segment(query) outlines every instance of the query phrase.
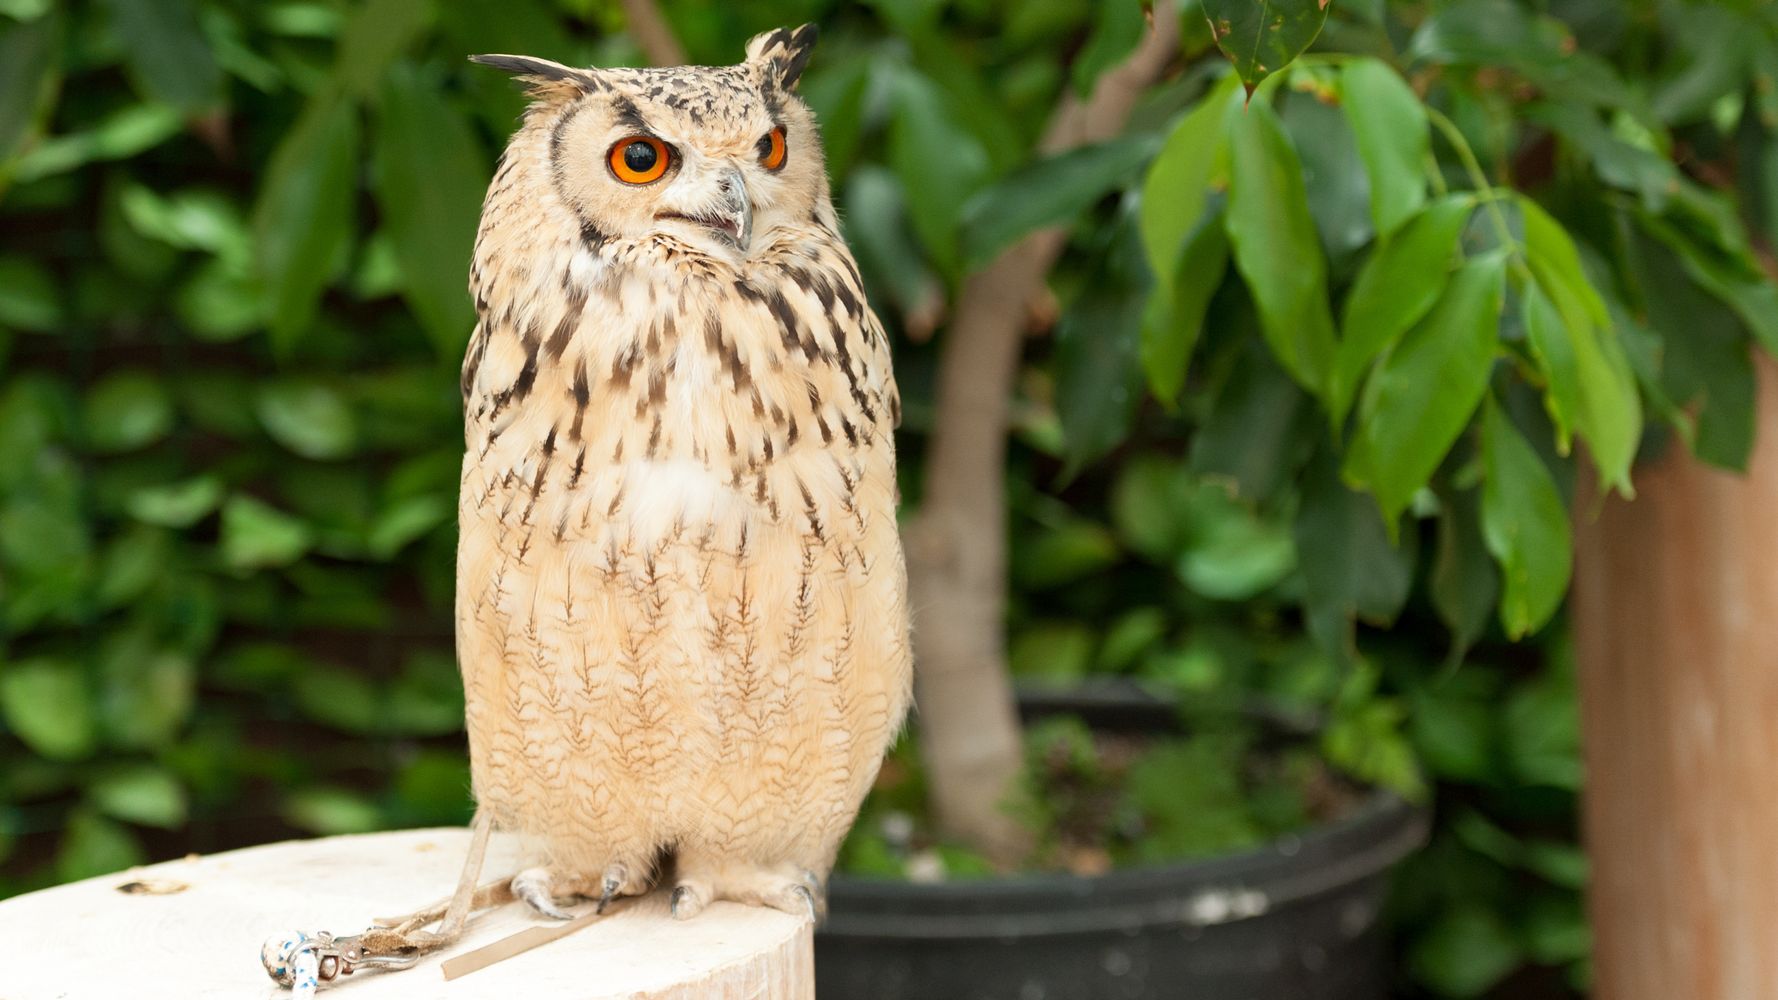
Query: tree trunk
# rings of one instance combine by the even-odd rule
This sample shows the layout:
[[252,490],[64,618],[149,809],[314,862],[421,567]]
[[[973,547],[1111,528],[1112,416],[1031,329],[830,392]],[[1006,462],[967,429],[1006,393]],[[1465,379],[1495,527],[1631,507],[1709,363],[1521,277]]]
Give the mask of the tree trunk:
[[[1030,837],[1003,809],[1021,767],[1021,743],[1004,646],[1007,528],[1004,483],[1008,407],[1021,352],[1028,304],[1037,297],[1066,240],[1063,230],[1035,232],[964,283],[941,356],[935,412],[921,507],[907,533],[920,728],[936,814],[943,829],[1004,864],[1018,859]],[[1178,40],[1178,14],[1170,5],[1160,4],[1151,30],[1126,61],[1102,75],[1086,103],[1066,95],[1053,116],[1039,151],[1047,155],[1117,136],[1141,92],[1166,69]]]
[[1577,567],[1572,604],[1579,665],[1587,776],[1583,822],[1592,865],[1590,909],[1595,935],[1596,996],[1601,1000],[1761,1000],[1778,996],[1778,558],[1778,368],[1759,356],[1759,433],[1748,471],[1741,477],[1702,465],[1675,442],[1659,460],[1637,469],[1635,501],[1577,496]]

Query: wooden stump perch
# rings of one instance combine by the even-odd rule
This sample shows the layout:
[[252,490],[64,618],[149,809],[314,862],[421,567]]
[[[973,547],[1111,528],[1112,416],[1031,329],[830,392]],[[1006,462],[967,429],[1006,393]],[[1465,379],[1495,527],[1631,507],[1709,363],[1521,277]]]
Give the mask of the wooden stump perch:
[[[357,934],[375,918],[397,915],[449,895],[469,841],[465,829],[433,829],[276,844],[120,872],[0,902],[1,999],[104,998],[187,1000],[289,997],[266,976],[258,957],[264,939],[287,929]],[[321,996],[350,1000],[599,1000],[635,997],[650,1000],[812,1000],[814,994],[812,924],[780,912],[719,902],[688,922],[671,920],[664,892],[621,903],[585,929],[447,983],[441,977],[440,962],[542,923],[517,904],[479,914],[458,946],[400,972],[362,971],[321,988]],[[496,835],[484,869],[488,876],[518,870],[516,841]],[[119,890],[134,882],[140,891]]]

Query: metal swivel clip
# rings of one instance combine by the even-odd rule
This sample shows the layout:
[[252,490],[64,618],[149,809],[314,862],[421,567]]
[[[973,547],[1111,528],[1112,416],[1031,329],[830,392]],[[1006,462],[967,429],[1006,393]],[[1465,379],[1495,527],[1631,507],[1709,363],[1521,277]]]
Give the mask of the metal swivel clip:
[[280,985],[289,988],[299,997],[312,996],[319,986],[363,968],[382,969],[404,969],[416,963],[420,956],[418,949],[389,942],[393,947],[379,949],[377,941],[366,939],[381,936],[374,930],[366,934],[337,937],[324,931],[311,935],[296,930],[270,937],[262,948],[262,962],[269,976]]

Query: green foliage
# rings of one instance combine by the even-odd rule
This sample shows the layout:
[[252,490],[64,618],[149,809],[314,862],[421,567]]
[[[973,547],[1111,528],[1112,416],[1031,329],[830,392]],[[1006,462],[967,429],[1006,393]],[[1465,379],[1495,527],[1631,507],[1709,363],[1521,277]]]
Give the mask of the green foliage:
[[1237,74],[1250,94],[1261,81],[1286,67],[1315,40],[1327,19],[1327,4],[1318,0],[1204,0],[1202,5],[1217,44],[1233,63]]

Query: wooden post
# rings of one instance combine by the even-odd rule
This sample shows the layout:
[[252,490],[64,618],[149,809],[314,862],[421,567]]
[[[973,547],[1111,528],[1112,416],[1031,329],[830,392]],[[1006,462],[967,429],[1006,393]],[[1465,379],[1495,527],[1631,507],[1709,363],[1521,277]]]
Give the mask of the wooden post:
[[1572,606],[1578,654],[1587,776],[1583,822],[1593,870],[1589,905],[1595,930],[1596,1000],[1764,1000],[1778,996],[1778,372],[1762,355],[1759,366],[1759,434],[1747,474],[1739,477],[1699,464],[1675,442],[1661,459],[1637,470],[1635,501],[1577,497],[1577,563]]
[[[286,843],[167,863],[63,886],[0,903],[0,997],[10,1000],[128,996],[132,1000],[277,999],[291,994],[275,987],[262,968],[258,952],[264,939],[287,929],[357,934],[375,918],[418,908],[450,894],[468,842],[467,830],[409,831]],[[669,918],[663,893],[621,903],[583,930],[446,983],[439,962],[542,923],[514,904],[476,916],[459,946],[400,972],[363,971],[321,988],[320,996],[360,1000],[598,1000],[621,997],[654,1000],[814,1000],[812,923],[777,911],[719,902],[687,922]],[[484,869],[491,875],[519,867],[516,842],[496,835]]]

